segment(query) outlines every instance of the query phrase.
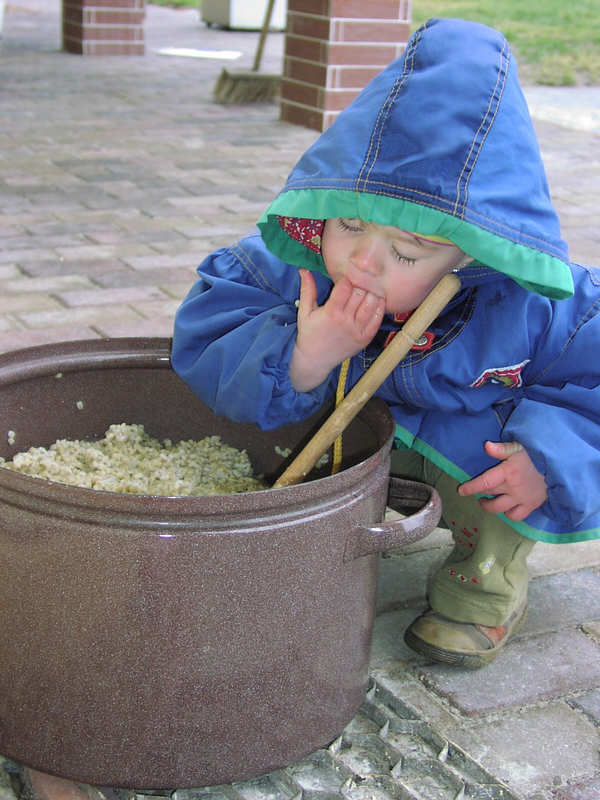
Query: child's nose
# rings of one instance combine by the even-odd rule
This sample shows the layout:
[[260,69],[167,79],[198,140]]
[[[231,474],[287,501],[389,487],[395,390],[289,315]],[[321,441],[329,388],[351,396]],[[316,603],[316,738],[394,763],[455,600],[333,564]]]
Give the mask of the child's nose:
[[357,268],[365,272],[378,275],[381,271],[381,263],[379,249],[376,242],[366,238],[357,244],[351,256],[351,259]]

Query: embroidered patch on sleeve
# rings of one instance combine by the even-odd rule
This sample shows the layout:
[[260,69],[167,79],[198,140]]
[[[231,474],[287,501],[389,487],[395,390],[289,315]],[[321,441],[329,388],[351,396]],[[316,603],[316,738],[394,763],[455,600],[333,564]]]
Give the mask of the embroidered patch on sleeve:
[[496,384],[501,384],[510,388],[517,388],[522,386],[522,370],[531,359],[526,359],[518,364],[502,367],[491,368],[487,369],[474,381],[470,385],[471,388],[479,388],[489,383]]
[[[416,351],[427,350],[431,348],[435,339],[435,335],[432,331],[427,331],[417,340],[416,340],[411,349]],[[384,343],[384,348],[387,347],[399,331],[390,331],[387,336]]]
[[[425,331],[423,335],[417,340],[411,348],[411,350],[427,350],[431,348],[435,339],[435,334],[431,331]],[[414,310],[411,311],[398,313],[394,313],[394,323],[405,323],[412,314]],[[391,330],[388,334],[383,344],[383,348],[387,347],[398,332],[398,330]]]

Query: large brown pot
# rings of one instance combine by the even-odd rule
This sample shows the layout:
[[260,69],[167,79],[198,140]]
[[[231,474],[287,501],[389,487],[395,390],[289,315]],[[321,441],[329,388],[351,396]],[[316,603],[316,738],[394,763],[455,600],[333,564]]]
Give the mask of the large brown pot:
[[[132,496],[72,487],[25,476],[0,467],[0,752],[40,770],[94,784],[149,788],[197,786],[230,782],[275,769],[300,758],[334,739],[357,711],[365,693],[375,600],[378,552],[425,536],[440,519],[439,497],[426,488],[395,480],[391,493],[405,505],[424,508],[402,522],[382,523],[388,497],[389,454],[394,422],[382,401],[370,401],[346,434],[344,470],[335,475],[315,478],[301,485],[246,494],[199,497]],[[33,445],[49,445],[58,438],[101,437],[112,422],[143,423],[151,435],[176,440],[218,433],[228,443],[248,450],[256,470],[273,480],[283,467],[274,447],[299,449],[318,419],[268,432],[217,417],[200,402],[171,370],[168,339],[117,339],[56,344],[0,356],[0,403],[5,427],[0,452],[5,458]]]

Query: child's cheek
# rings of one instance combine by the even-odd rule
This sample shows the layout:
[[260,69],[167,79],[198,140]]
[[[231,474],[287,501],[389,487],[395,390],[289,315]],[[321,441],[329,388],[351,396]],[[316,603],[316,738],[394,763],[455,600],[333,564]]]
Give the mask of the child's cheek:
[[329,276],[335,283],[339,282],[345,275],[345,271],[343,267],[340,263],[339,259],[324,259],[326,269]]

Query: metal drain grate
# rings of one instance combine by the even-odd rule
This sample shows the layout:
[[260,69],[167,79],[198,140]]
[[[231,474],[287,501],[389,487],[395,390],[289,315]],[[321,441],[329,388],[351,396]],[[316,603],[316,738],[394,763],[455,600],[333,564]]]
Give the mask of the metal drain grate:
[[[419,719],[388,689],[374,681],[361,708],[340,736],[325,749],[319,750],[303,760],[266,775],[225,786],[207,787],[151,792],[120,790],[121,800],[245,800],[521,800],[518,796],[496,780],[462,750],[439,734],[427,723]],[[28,800],[18,796],[14,778],[15,765],[9,761],[0,759],[0,800]]]

